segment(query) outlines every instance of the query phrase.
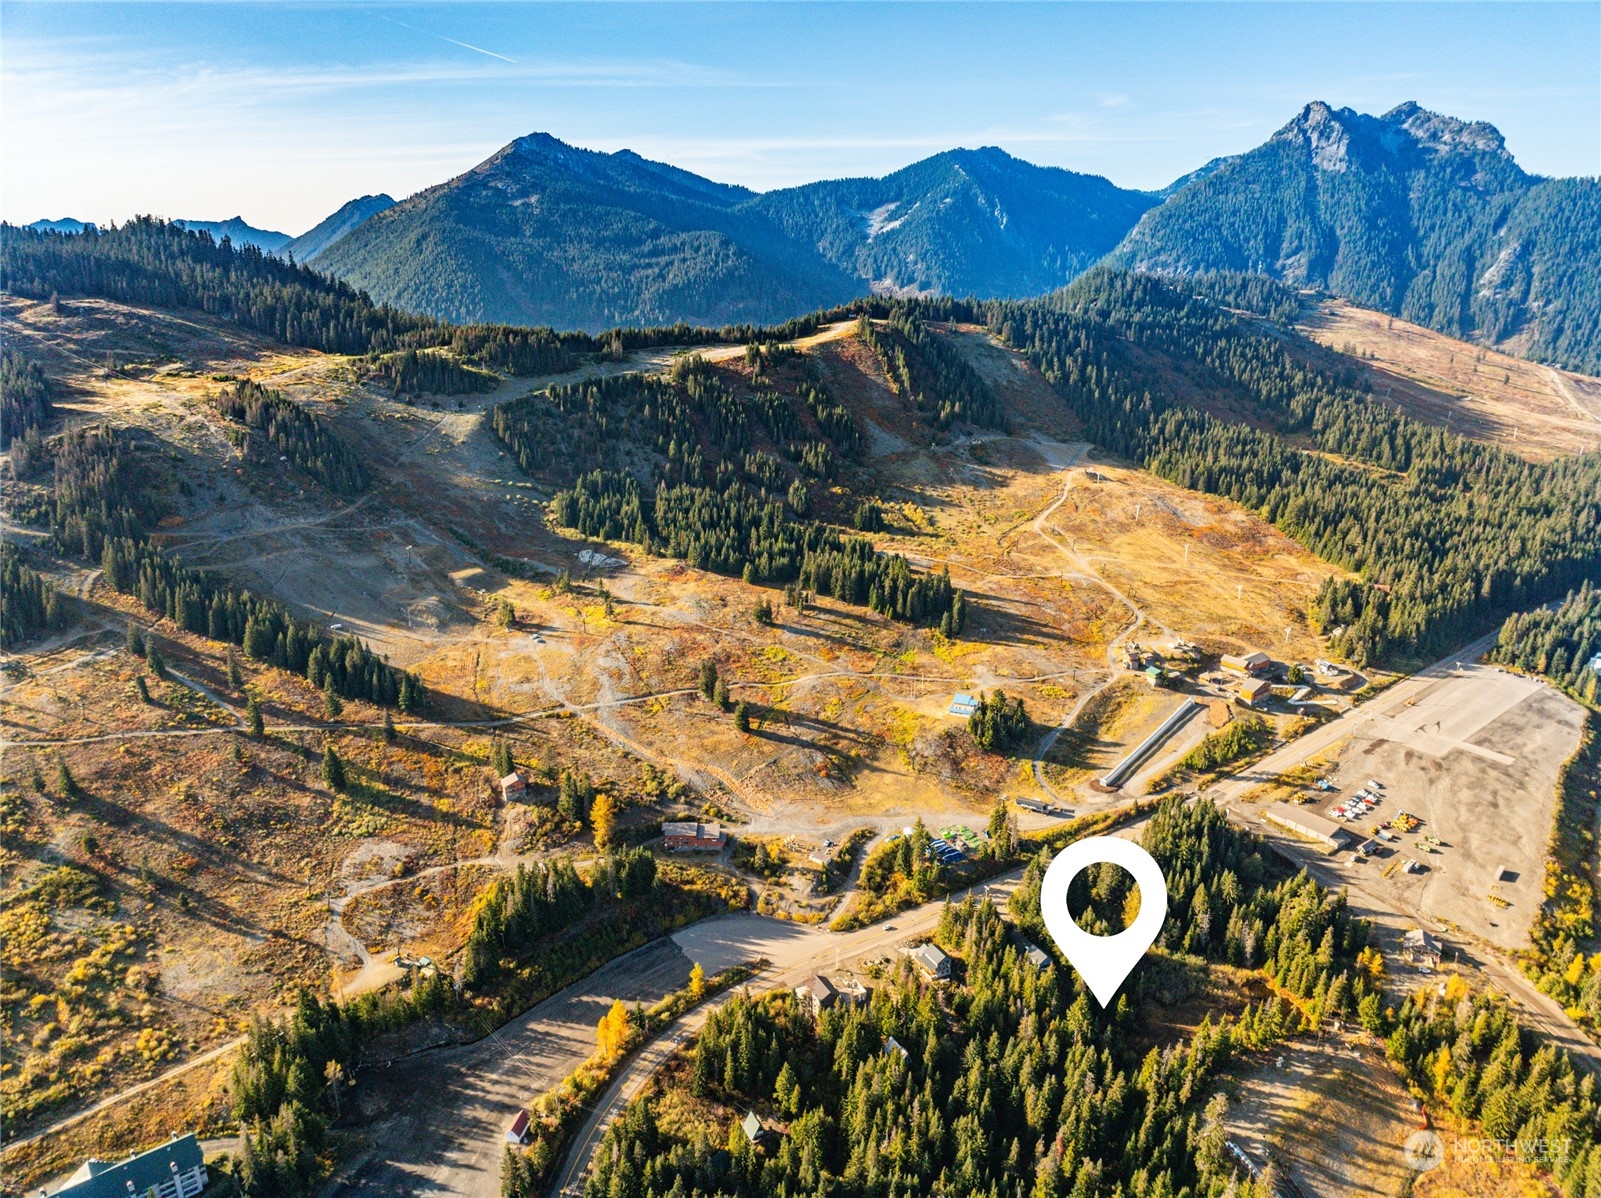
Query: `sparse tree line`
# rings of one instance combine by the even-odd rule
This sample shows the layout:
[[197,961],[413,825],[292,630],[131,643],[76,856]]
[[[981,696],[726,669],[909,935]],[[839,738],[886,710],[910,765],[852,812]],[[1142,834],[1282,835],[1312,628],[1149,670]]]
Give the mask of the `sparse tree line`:
[[389,664],[352,636],[332,638],[314,625],[296,620],[283,604],[237,587],[217,572],[191,567],[150,544],[146,532],[163,511],[149,470],[130,459],[139,454],[122,434],[101,426],[71,431],[52,442],[55,471],[51,516],[53,541],[60,552],[100,564],[106,583],[121,593],[133,595],[150,611],[197,635],[241,647],[247,656],[303,676],[320,688],[331,687],[338,695],[411,711],[422,707],[427,696],[418,678]]
[[1545,993],[1558,1000],[1593,1038],[1601,1039],[1601,953],[1596,942],[1596,841],[1593,824],[1601,804],[1601,713],[1597,709],[1597,672],[1589,664],[1601,649],[1601,592],[1588,580],[1553,609],[1542,608],[1508,617],[1487,659],[1545,676],[1589,705],[1577,752],[1562,767],[1557,780],[1557,809],[1542,903],[1531,930],[1530,947],[1521,960],[1525,970]]
[[[1074,406],[1090,438],[1187,488],[1223,495],[1270,520],[1319,556],[1361,575],[1357,581],[1329,579],[1311,604],[1313,621],[1338,651],[1357,662],[1443,651],[1514,610],[1535,606],[1601,569],[1601,459],[1589,454],[1536,464],[1405,417],[1361,393],[1352,382],[1303,365],[1280,339],[1253,332],[1219,307],[1180,294],[1154,278],[1094,271],[1047,302],[990,305],[991,324],[1007,343],[1025,353]],[[1174,405],[1149,364],[1155,357],[1255,414],[1273,432]],[[1318,452],[1308,452],[1282,438],[1287,434],[1306,438]]]
[[361,460],[323,420],[281,393],[245,379],[215,397],[215,407],[221,416],[260,434],[271,448],[332,493],[351,497],[367,489],[371,478]]
[[918,414],[941,432],[960,422],[998,430],[1008,427],[1004,407],[994,392],[954,346],[932,333],[916,314],[904,308],[893,309],[882,330],[864,314],[857,321],[857,335],[874,351],[890,380],[892,388]]
[[1265,748],[1271,743],[1273,736],[1272,728],[1258,716],[1249,716],[1242,719],[1231,720],[1226,727],[1208,734],[1176,764],[1182,769],[1203,772],[1212,771]]
[[[1185,947],[1182,919],[1168,920],[1171,949],[1262,968],[1281,992],[1234,1016],[1208,1017],[1187,1041],[1138,1055],[1128,1048],[1137,1017],[1127,996],[1103,1012],[1071,969],[1030,967],[992,905],[972,901],[946,909],[936,939],[963,962],[959,984],[940,991],[921,983],[907,964],[876,989],[866,1008],[835,1007],[812,1021],[787,994],[733,999],[710,1018],[690,1057],[687,1088],[738,1113],[755,1107],[779,1133],[765,1147],[752,1146],[736,1123],[711,1129],[664,1123],[651,1096],[631,1105],[596,1152],[585,1198],[664,1198],[694,1195],[950,1196],[1088,1198],[1092,1195],[1254,1195],[1261,1192],[1222,1147],[1227,1100],[1212,1090],[1239,1055],[1271,1045],[1325,1015],[1353,1013],[1374,991],[1355,963],[1365,935],[1338,899],[1302,877],[1276,881],[1255,837],[1230,829],[1216,809],[1167,803],[1160,809],[1145,842],[1163,866],[1178,910],[1206,909],[1211,930]],[[1036,864],[1014,902],[1033,931],[1043,864]],[[1162,985],[1168,958],[1154,957],[1137,971],[1131,989]]]

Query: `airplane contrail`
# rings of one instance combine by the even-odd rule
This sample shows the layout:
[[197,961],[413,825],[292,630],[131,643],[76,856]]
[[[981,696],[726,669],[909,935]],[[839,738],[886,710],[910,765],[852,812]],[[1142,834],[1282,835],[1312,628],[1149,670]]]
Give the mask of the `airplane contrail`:
[[432,35],[444,41],[515,65],[516,60],[492,51],[440,35]]
[[456,46],[488,56],[511,64],[516,65],[516,60],[501,54],[467,43],[417,28],[381,15],[379,19],[425,36],[429,36]]

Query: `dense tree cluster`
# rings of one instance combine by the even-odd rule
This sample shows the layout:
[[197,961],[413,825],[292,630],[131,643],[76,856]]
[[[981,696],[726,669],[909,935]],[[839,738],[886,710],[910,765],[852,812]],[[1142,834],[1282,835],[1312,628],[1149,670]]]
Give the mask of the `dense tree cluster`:
[[997,690],[992,696],[981,691],[976,709],[968,716],[968,729],[976,744],[985,751],[1005,751],[1022,741],[1029,733],[1031,726],[1022,698],[1008,698],[1004,691]]
[[1594,1198],[1601,1193],[1601,1146],[1596,1146],[1597,1102],[1595,1078],[1576,1068],[1568,1054],[1552,1044],[1536,1045],[1534,1037],[1520,1028],[1506,999],[1498,994],[1463,995],[1458,987],[1446,986],[1443,996],[1433,986],[1406,1000],[1396,1012],[1392,1023],[1370,1008],[1368,1021],[1374,1030],[1387,1035],[1387,1054],[1422,1093],[1445,1104],[1457,1117],[1477,1121],[1487,1138],[1515,1145],[1552,1172],[1567,1198]]
[[348,496],[358,494],[369,485],[369,475],[361,460],[325,422],[294,400],[250,380],[240,380],[231,390],[220,393],[214,401],[220,415],[262,435],[271,449],[333,493]]
[[[1536,464],[1404,417],[1295,356],[1280,338],[1254,332],[1226,312],[1147,277],[1095,272],[1044,304],[992,306],[993,325],[1006,341],[1027,354],[1073,405],[1092,439],[1183,486],[1225,496],[1263,515],[1320,556],[1361,575],[1359,580],[1328,580],[1312,604],[1314,623],[1333,636],[1333,646],[1359,663],[1386,655],[1440,652],[1514,611],[1561,593],[1601,567],[1601,459],[1591,454]],[[1152,365],[1162,361],[1214,392],[1230,396],[1255,416],[1255,424],[1236,423],[1168,402]],[[1291,434],[1318,453],[1284,439]]]
[[145,534],[166,512],[160,499],[147,484],[152,480],[130,460],[138,449],[128,436],[106,426],[88,426],[70,431],[49,443],[54,469],[50,516],[52,538],[59,551],[94,561],[108,536],[142,540]]
[[1601,670],[1601,586],[1587,579],[1553,608],[1541,608],[1509,616],[1503,624],[1495,646],[1488,655],[1490,660],[1550,677],[1554,683],[1592,703],[1597,701],[1598,674]]
[[497,979],[509,961],[520,959],[550,938],[571,928],[599,902],[646,902],[658,890],[655,861],[646,849],[619,849],[599,857],[587,879],[579,875],[570,860],[561,858],[519,866],[515,875],[492,885],[480,906],[463,953],[463,985],[480,989]]
[[858,337],[876,353],[896,393],[917,413],[940,431],[959,423],[1004,430],[1007,418],[1000,400],[958,350],[930,330],[922,319],[906,308],[896,308],[881,329],[864,314],[857,322]]
[[52,414],[51,391],[48,380],[41,367],[21,353],[7,349],[0,352],[0,449],[8,449],[12,441],[23,438],[31,430],[36,430],[48,420]]
[[499,385],[500,379],[490,372],[466,365],[454,357],[438,351],[408,349],[379,357],[373,372],[374,377],[386,383],[394,396],[423,394],[458,395],[492,391]]
[[799,584],[801,589],[869,607],[895,619],[916,623],[939,623],[951,610],[955,599],[948,573],[916,573],[902,555],[879,555],[868,540],[844,536],[817,521],[792,519],[782,502],[765,499],[734,478],[722,489],[686,484],[660,487],[648,501],[633,476],[596,471],[579,479],[575,486],[554,496],[550,510],[557,523],[598,539],[632,541],[656,552],[680,558],[699,568],[742,577],[748,582],[777,586]]
[[[905,965],[862,1008],[839,1005],[812,1021],[787,994],[732,1000],[710,1018],[692,1054],[688,1086],[738,1112],[755,1108],[778,1130],[770,1145],[752,1146],[737,1126],[667,1130],[650,1097],[634,1103],[606,1136],[585,1189],[588,1198],[650,1198],[699,1195],[987,1196],[1206,1195],[1253,1192],[1222,1144],[1226,1100],[1209,1093],[1237,1053],[1264,1046],[1329,1013],[1353,1014],[1371,990],[1350,966],[1364,935],[1336,896],[1325,894],[1303,876],[1275,882],[1256,838],[1230,828],[1217,809],[1166,804],[1145,839],[1168,877],[1171,900],[1198,918],[1168,920],[1170,949],[1265,970],[1279,992],[1234,1018],[1206,1019],[1187,1042],[1137,1055],[1128,1048],[1135,1015],[1127,998],[1101,1011],[1071,969],[1029,966],[993,906],[972,901],[947,909],[936,939],[961,959],[960,984],[942,991],[921,983]],[[1038,863],[1020,894],[1023,923],[1037,923]],[[1135,974],[1159,973],[1168,959],[1157,955]]]
[[1252,716],[1233,720],[1226,727],[1208,734],[1178,762],[1180,768],[1197,771],[1211,771],[1267,747],[1272,742],[1273,732],[1269,725],[1259,717]]
[[68,602],[51,583],[24,563],[14,546],[0,542],[0,648],[7,649],[45,632],[64,627],[68,614]]

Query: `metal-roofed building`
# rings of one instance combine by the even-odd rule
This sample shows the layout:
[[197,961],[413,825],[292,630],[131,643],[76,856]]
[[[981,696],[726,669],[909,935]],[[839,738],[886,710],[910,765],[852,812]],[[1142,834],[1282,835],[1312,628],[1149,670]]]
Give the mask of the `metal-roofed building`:
[[109,1162],[91,1158],[80,1167],[57,1193],[57,1198],[149,1198],[193,1198],[205,1189],[208,1179],[202,1152],[194,1133],[179,1137],[175,1134],[170,1141],[117,1162]]
[[1325,844],[1332,848],[1338,848],[1353,838],[1349,830],[1336,822],[1299,807],[1282,804],[1276,804],[1265,809],[1262,814],[1265,819],[1294,833]]
[[952,969],[950,957],[932,943],[927,943],[908,950],[908,954],[929,978],[940,980],[950,978]]

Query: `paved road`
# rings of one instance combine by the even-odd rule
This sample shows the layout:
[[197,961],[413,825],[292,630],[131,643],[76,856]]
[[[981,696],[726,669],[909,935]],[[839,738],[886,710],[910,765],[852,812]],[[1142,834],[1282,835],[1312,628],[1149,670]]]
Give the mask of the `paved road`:
[[[347,1101],[351,1115],[340,1125],[363,1141],[362,1150],[329,1192],[490,1197],[498,1195],[504,1129],[516,1111],[560,1081],[595,1050],[595,1026],[615,998],[649,1005],[686,983],[692,962],[700,962],[708,974],[763,957],[772,963],[759,979],[762,986],[793,984],[811,971],[836,969],[861,957],[886,953],[905,938],[935,927],[943,904],[936,903],[848,935],[747,913],[708,920],[630,953],[542,1003],[489,1037],[472,1045],[430,1050],[386,1068],[361,1069]],[[600,1110],[619,1110],[671,1049],[653,1044],[636,1057]],[[705,1006],[667,1032],[689,1034],[710,1011]],[[989,883],[998,900],[1020,880],[1020,870]],[[598,1143],[605,1121],[601,1118],[594,1133],[580,1132],[580,1142]]]
[[[755,980],[764,990],[793,987],[815,972],[837,972],[865,958],[891,954],[909,938],[930,933],[937,926],[945,904],[941,900],[846,934],[749,915],[728,916],[698,924],[675,937],[683,949],[702,962],[708,973],[736,964],[758,953],[772,962]],[[579,1194],[593,1154],[610,1125],[674,1051],[702,1027],[712,1012],[738,993],[733,990],[715,998],[684,1017],[638,1053],[612,1083],[575,1137],[560,1176],[560,1191],[565,1194]],[[1016,869],[954,896],[955,900],[989,893],[999,905],[1021,881],[1022,869]]]

